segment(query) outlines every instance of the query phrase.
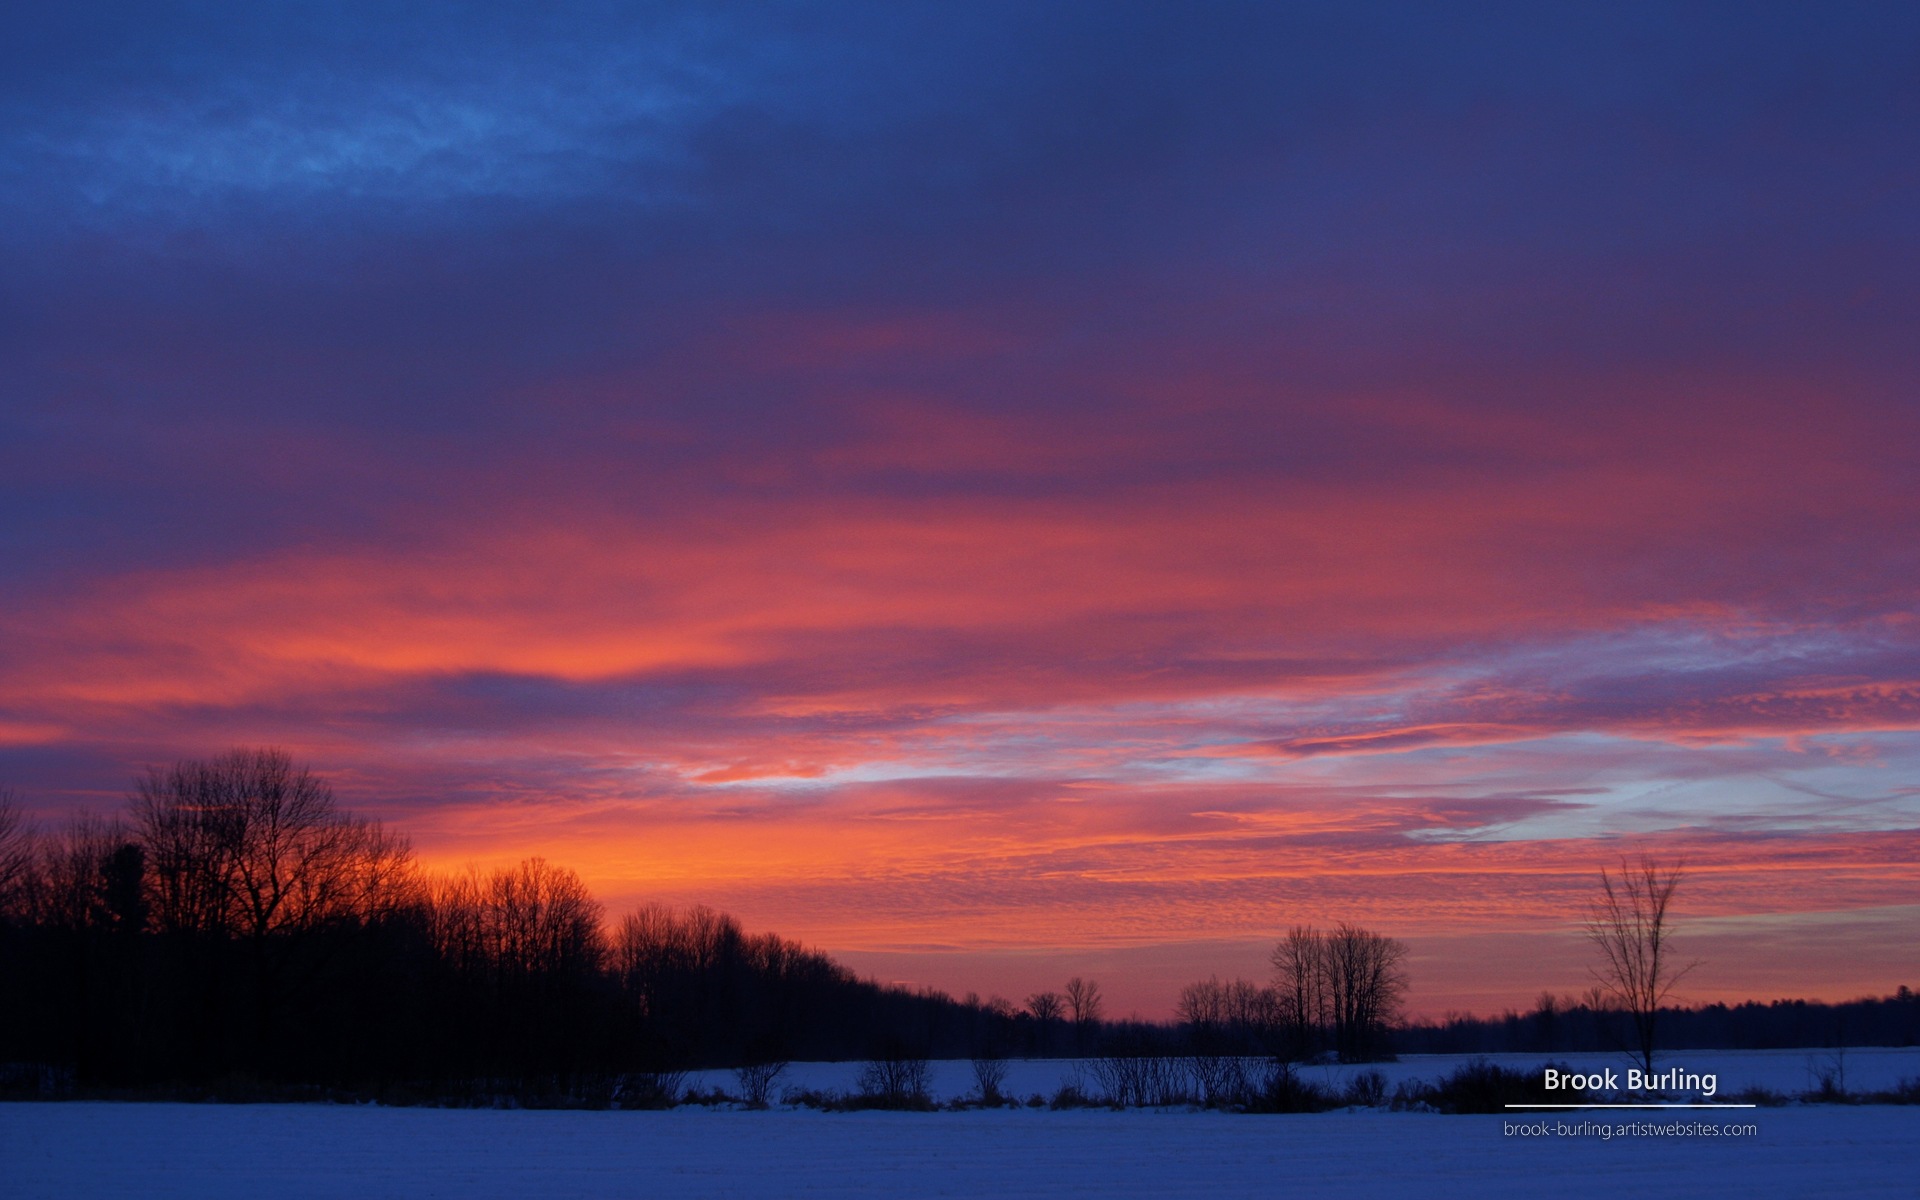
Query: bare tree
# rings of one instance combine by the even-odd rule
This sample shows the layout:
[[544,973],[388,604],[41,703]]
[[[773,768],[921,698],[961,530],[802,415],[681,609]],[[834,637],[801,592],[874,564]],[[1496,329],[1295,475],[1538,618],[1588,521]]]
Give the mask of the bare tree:
[[1086,1051],[1089,1034],[1100,1019],[1102,1010],[1102,999],[1097,982],[1076,976],[1069,980],[1065,987],[1065,1002],[1072,1015],[1078,1050]]
[[1328,1021],[1325,937],[1311,926],[1293,926],[1270,955],[1275,971],[1275,989],[1284,1039],[1282,1057],[1291,1060],[1304,1060],[1316,1052],[1321,1031]]
[[1384,1053],[1386,1029],[1396,1019],[1409,982],[1402,966],[1409,950],[1403,942],[1343,922],[1324,938],[1324,966],[1327,980],[1326,993],[1330,1008],[1336,1050],[1343,1061],[1367,1061]]
[[1603,868],[1601,872],[1602,891],[1590,910],[1585,932],[1600,954],[1600,964],[1592,970],[1600,991],[1631,1016],[1642,1066],[1652,1073],[1659,1010],[1680,980],[1698,964],[1676,965],[1671,948],[1673,898],[1684,873],[1684,864],[1663,865],[1645,853],[1636,862],[1623,858],[1617,878]]
[[481,894],[482,934],[490,959],[505,976],[516,978],[547,978],[580,976],[599,969],[605,954],[601,928],[604,910],[576,873],[533,856],[515,867],[501,869],[489,877]]
[[1229,986],[1214,976],[1205,981],[1190,984],[1183,988],[1176,1009],[1178,1018],[1198,1041],[1209,1041],[1229,1023]]
[[144,854],[121,822],[83,812],[73,817],[62,831],[42,839],[35,878],[34,915],[37,922],[62,930],[109,929],[125,933],[137,933],[146,923],[142,891]]
[[1075,976],[1066,983],[1064,995],[1066,1004],[1072,1015],[1072,1020],[1079,1026],[1097,1021],[1101,1016],[1102,1000],[1098,983]]
[[162,930],[213,935],[241,934],[259,942],[272,934],[346,918],[365,920],[381,915],[409,899],[414,891],[411,852],[404,839],[386,833],[379,825],[337,811],[329,785],[277,749],[238,749],[216,759],[182,762],[165,771],[153,769],[138,784],[132,810],[139,842],[145,852],[154,921]]
[[1396,1017],[1408,983],[1402,966],[1408,950],[1404,943],[1345,922],[1324,933],[1309,926],[1294,926],[1272,952],[1279,1022],[1286,1036],[1284,1059],[1309,1058],[1324,1035],[1330,1035],[1335,1050],[1343,1061],[1363,1061],[1377,1056],[1384,1048],[1385,1031]]
[[230,931],[233,836],[222,787],[213,763],[181,762],[164,772],[155,767],[138,783],[132,815],[147,854],[154,922],[162,932],[223,936]]
[[1557,1050],[1557,1034],[1564,1003],[1549,990],[1543,990],[1537,998],[1531,1018],[1540,1043],[1539,1048],[1549,1054]]
[[33,859],[32,838],[11,789],[0,788],[0,920],[5,920],[21,905]]
[[1041,1055],[1050,1053],[1055,1040],[1054,1028],[1062,1019],[1065,1009],[1063,999],[1057,992],[1041,991],[1028,996],[1026,1002],[1027,1011],[1034,1017],[1034,1053]]
[[1270,1046],[1273,1031],[1279,1019],[1279,1001],[1273,988],[1265,988],[1245,979],[1222,981],[1217,976],[1183,987],[1176,1011],[1195,1053],[1202,1055],[1264,1051]]

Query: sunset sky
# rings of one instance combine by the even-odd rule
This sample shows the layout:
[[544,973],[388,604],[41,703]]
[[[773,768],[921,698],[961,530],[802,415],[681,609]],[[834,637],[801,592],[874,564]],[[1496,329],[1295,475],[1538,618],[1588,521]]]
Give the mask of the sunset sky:
[[1692,999],[1880,994],[1920,976],[1920,9],[1898,4],[1324,5],[435,6],[11,5],[0,22],[0,780],[49,828],[77,810],[116,811],[144,765],[276,744],[330,777],[342,805],[403,830],[432,869],[543,856],[577,868],[615,913],[645,900],[714,904],[885,979],[1014,997],[1092,974],[1117,1014],[1165,1015],[1184,981],[1267,972],[1266,951],[1290,923],[1355,920],[1412,945],[1413,1011],[1487,1010],[1590,984],[1578,923],[1602,868],[1643,850],[1689,864],[1680,899]]

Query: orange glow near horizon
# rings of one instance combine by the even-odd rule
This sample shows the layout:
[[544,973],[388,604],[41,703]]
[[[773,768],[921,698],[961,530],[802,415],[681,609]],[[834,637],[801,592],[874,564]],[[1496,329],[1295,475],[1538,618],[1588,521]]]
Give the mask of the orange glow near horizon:
[[[1357,920],[1410,940],[1532,938],[1574,930],[1597,870],[1640,846],[1689,862],[1688,911],[1701,920],[1806,921],[1909,904],[1920,856],[1900,792],[1839,807],[1806,803],[1819,779],[1878,780],[1920,727],[1920,656],[1883,655],[1914,635],[1903,614],[1796,620],[1721,600],[1677,604],[1595,576],[1595,563],[1638,560],[1652,543],[1708,536],[1745,491],[1694,504],[1678,482],[1627,487],[1581,468],[1542,503],[1491,482],[1277,488],[1252,500],[1207,482],[1123,503],[791,504],[653,526],[599,512],[553,524],[530,512],[431,531],[427,548],[317,547],[222,565],[145,571],[5,624],[34,634],[0,665],[8,745],[52,749],[112,729],[129,764],[245,741],[285,744],[334,777],[344,802],[409,832],[430,869],[502,864],[535,853],[576,868],[614,909],[651,899],[726,907],[750,924],[910,974],[916,953],[944,986],[967,987],[937,963],[972,963],[1009,987],[1042,987],[1051,962],[1137,952],[1169,969],[1194,945],[1256,946],[1293,923]],[[1416,1004],[1523,1002],[1449,964],[1415,987]],[[1799,666],[1808,649],[1851,640],[1881,656],[1876,677]],[[1152,973],[1115,991],[1149,1014],[1166,1012],[1168,980]],[[1749,938],[1716,997],[1764,976]],[[1895,953],[1886,987],[1920,969]],[[1855,979],[1838,957],[1821,978]]]

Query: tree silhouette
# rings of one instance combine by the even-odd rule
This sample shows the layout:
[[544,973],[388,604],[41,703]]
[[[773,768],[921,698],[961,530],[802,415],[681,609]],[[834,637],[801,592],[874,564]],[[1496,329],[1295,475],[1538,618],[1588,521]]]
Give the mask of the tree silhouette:
[[1343,922],[1325,937],[1324,963],[1335,1047],[1343,1062],[1368,1061],[1385,1053],[1387,1029],[1396,1020],[1408,983],[1402,964],[1409,950],[1403,942]]
[[237,749],[217,759],[181,762],[164,772],[154,768],[139,783],[133,805],[135,826],[146,853],[154,920],[165,931],[215,936],[237,933],[259,942],[278,932],[312,927],[339,918],[364,918],[397,906],[412,893],[411,851],[404,840],[387,834],[376,824],[337,811],[329,785],[276,749]]
[[32,840],[12,790],[0,787],[0,923],[23,916],[27,880],[32,863]]
[[1294,926],[1273,952],[1276,1000],[1287,1042],[1282,1057],[1296,1060],[1311,1056],[1324,1034],[1331,1036],[1334,1050],[1343,1061],[1365,1061],[1384,1053],[1387,1029],[1397,1017],[1408,983],[1402,967],[1408,948],[1399,941],[1345,922],[1324,933],[1309,926]]
[[1053,1026],[1061,1020],[1064,1010],[1064,1002],[1058,992],[1042,991],[1030,995],[1026,1001],[1026,1006],[1034,1021],[1034,1051],[1043,1055],[1051,1050]]
[[1684,873],[1684,863],[1665,866],[1645,853],[1635,862],[1622,858],[1618,878],[1601,869],[1602,892],[1590,909],[1585,932],[1602,957],[1593,973],[1601,989],[1630,1015],[1635,1032],[1636,1048],[1644,1069],[1652,1073],[1659,1011],[1679,981],[1698,964],[1676,965],[1670,948],[1673,898]]
[[1101,1018],[1102,1000],[1099,987],[1096,982],[1076,976],[1067,982],[1064,993],[1066,1005],[1071,1014],[1075,1032],[1076,1050],[1083,1053],[1087,1050],[1091,1031]]
[[1311,926],[1293,926],[1270,955],[1275,971],[1275,988],[1284,1038],[1281,1057],[1292,1061],[1304,1060],[1317,1052],[1320,1032],[1327,1021],[1328,1008],[1324,937]]

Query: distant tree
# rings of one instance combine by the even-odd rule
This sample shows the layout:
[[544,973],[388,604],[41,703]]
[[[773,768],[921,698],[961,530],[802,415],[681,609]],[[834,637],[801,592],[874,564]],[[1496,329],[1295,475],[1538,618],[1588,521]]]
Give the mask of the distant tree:
[[1275,991],[1240,978],[1229,982],[1212,977],[1184,987],[1176,1008],[1179,1021],[1185,1028],[1190,1046],[1198,1056],[1268,1051],[1279,1017],[1279,1002]]
[[1027,1012],[1033,1019],[1032,1036],[1034,1054],[1044,1055],[1056,1052],[1056,1026],[1060,1024],[1065,1014],[1065,1004],[1060,994],[1052,991],[1039,991],[1028,996],[1025,1003]]
[[600,934],[604,910],[574,871],[553,865],[538,856],[492,873],[482,893],[483,933],[488,953],[503,975],[524,979],[586,976],[600,968],[605,952]]
[[66,930],[108,929],[123,933],[138,933],[146,924],[146,908],[143,895],[144,853],[123,824],[84,813],[75,816],[64,830],[43,840],[35,884],[35,916],[40,925]]
[[1562,1003],[1550,990],[1543,990],[1538,997],[1531,1015],[1537,1037],[1539,1050],[1552,1054],[1558,1049],[1557,1040]]
[[1075,1024],[1088,1024],[1099,1020],[1102,1007],[1102,997],[1097,983],[1077,976],[1068,981],[1065,987],[1064,998]]
[[1408,983],[1402,965],[1408,952],[1404,942],[1343,922],[1325,937],[1325,969],[1336,1051],[1343,1061],[1367,1061],[1385,1053],[1387,1029],[1397,1017]]
[[215,936],[234,934],[260,941],[277,932],[309,928],[340,919],[365,920],[393,910],[413,897],[412,853],[404,840],[386,833],[378,824],[338,812],[328,784],[275,749],[237,749],[217,759],[182,762],[165,771],[153,768],[138,784],[132,807],[137,837],[145,853],[152,915],[161,930]]
[[34,855],[31,835],[12,789],[0,788],[0,922],[24,915],[20,910],[24,903],[27,881]]
[[1680,980],[1698,964],[1676,964],[1671,947],[1673,899],[1684,873],[1684,864],[1664,865],[1645,853],[1636,862],[1623,858],[1618,876],[1601,869],[1601,893],[1591,907],[1586,927],[1587,936],[1601,957],[1593,972],[1600,992],[1629,1015],[1635,1032],[1636,1050],[1646,1071],[1652,1073],[1660,1009]]
[[1064,994],[1066,1005],[1071,1014],[1075,1031],[1076,1047],[1081,1053],[1086,1051],[1091,1033],[1100,1020],[1102,1011],[1102,998],[1097,982],[1076,976],[1067,981]]
[[1274,988],[1283,1038],[1281,1057],[1295,1061],[1306,1059],[1317,1052],[1321,1031],[1329,1021],[1328,978],[1325,937],[1311,926],[1293,926],[1277,945],[1270,958],[1275,970]]
[[1226,986],[1215,976],[1203,981],[1183,987],[1176,1009],[1177,1019],[1194,1030],[1209,1031],[1224,1026],[1227,1020]]
[[1292,927],[1270,956],[1275,968],[1275,1004],[1285,1043],[1282,1057],[1296,1060],[1309,1057],[1327,1034],[1342,1061],[1365,1061],[1384,1052],[1386,1030],[1396,1017],[1408,983],[1402,966],[1408,950],[1402,942],[1344,922],[1326,933],[1307,926]]
[[[760,947],[759,962],[750,966],[756,948],[733,918],[701,905],[680,912],[666,905],[648,904],[625,916],[613,936],[611,967],[637,1019],[646,1023],[657,1043],[748,1044],[757,1038],[776,1041],[770,1015],[745,1012],[755,1004],[742,990],[743,980],[759,977],[759,965],[778,976],[796,968],[796,948],[779,944]],[[770,1050],[755,1057],[779,1057]]]

